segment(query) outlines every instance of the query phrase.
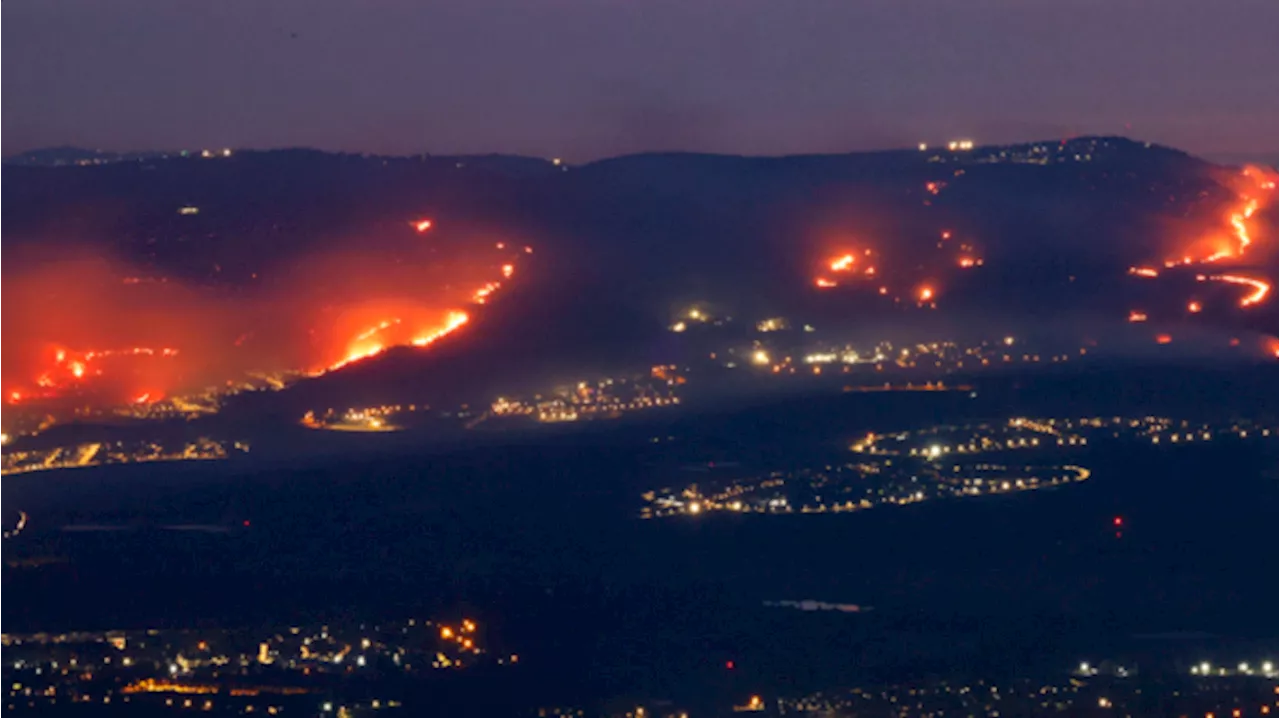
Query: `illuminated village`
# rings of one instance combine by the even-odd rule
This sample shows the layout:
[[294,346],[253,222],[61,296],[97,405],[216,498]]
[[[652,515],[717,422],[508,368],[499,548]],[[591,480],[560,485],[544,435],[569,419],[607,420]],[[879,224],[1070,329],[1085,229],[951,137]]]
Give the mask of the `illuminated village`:
[[724,470],[723,475],[708,474],[704,480],[681,487],[655,489],[644,494],[641,519],[703,515],[721,512],[744,514],[817,514],[855,512],[885,506],[902,506],[929,500],[989,496],[1056,488],[1090,479],[1091,469],[1070,462],[1070,457],[1093,445],[1122,445],[1133,442],[1176,447],[1218,440],[1269,441],[1277,429],[1244,421],[1210,424],[1150,417],[1014,418],[999,424],[985,423],[939,426],[909,431],[866,434],[848,447],[855,457],[842,462],[804,468],[757,472]]
[[[1086,662],[1053,678],[1012,680],[930,681],[856,687],[777,699],[776,710],[779,715],[879,716],[932,717],[951,715],[1162,715],[1213,718],[1236,718],[1274,715],[1279,707],[1274,689],[1275,661],[1243,661],[1220,667],[1204,663],[1210,673],[1202,673],[1198,665],[1182,666],[1181,678],[1162,673],[1158,678],[1144,677],[1136,666],[1116,660],[1106,660],[1096,664]],[[1155,690],[1156,686],[1167,687],[1167,694]]]
[[222,460],[235,453],[247,453],[250,445],[239,441],[227,442],[201,437],[189,442],[160,442],[150,441],[128,442],[119,441],[87,443],[49,449],[5,450],[0,468],[0,475],[5,475],[61,469],[81,468],[101,465],[157,462]]
[[[515,666],[521,658],[515,653],[494,653],[477,621],[466,617],[451,621],[414,618],[380,624],[282,626],[256,631],[249,629],[136,630],[3,635],[7,710],[32,714],[58,706],[127,704],[139,710],[233,714],[355,716],[401,707],[393,678],[413,676],[429,679],[475,668]],[[361,682],[381,681],[382,696],[348,688]]]

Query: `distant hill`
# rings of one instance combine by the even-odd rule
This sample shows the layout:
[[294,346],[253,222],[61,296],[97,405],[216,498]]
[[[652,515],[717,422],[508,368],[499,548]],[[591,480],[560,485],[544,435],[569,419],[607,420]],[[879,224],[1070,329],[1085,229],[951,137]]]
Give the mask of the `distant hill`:
[[3,159],[4,164],[19,166],[44,167],[81,166],[106,164],[114,162],[131,161],[186,156],[183,152],[146,151],[142,152],[116,152],[70,147],[55,147],[31,150]]
[[[173,159],[218,159],[246,152],[227,148],[191,150],[158,150],[119,152],[66,146],[31,150],[2,159],[3,164],[24,167],[49,167],[92,166],[128,162],[148,162]],[[468,166],[515,175],[530,174],[546,174],[560,170],[559,163],[544,159],[500,154],[435,156],[431,155],[387,156],[364,154],[330,153],[318,150],[299,148],[247,152],[295,157],[310,155],[343,158],[355,157],[365,161],[409,160],[446,166]]]
[[[774,157],[666,153],[630,155],[570,167],[545,159],[497,155],[388,157],[290,150],[213,153],[209,157],[148,153],[123,158],[67,148],[23,154],[2,166],[5,250],[69,242],[97,247],[138,266],[140,273],[249,291],[290,272],[300,258],[333,246],[377,251],[375,238],[405,233],[410,220],[429,216],[437,224],[425,241],[490,247],[504,241],[537,248],[515,280],[452,342],[424,352],[393,353],[326,378],[301,391],[339,391],[345,381],[405,381],[428,374],[433,384],[458,389],[478,375],[550,374],[559,366],[647,360],[676,308],[707,301],[743,318],[796,312],[828,322],[904,322],[903,309],[893,303],[927,281],[939,288],[939,315],[959,317],[1009,313],[1044,321],[1066,314],[1122,318],[1137,300],[1168,308],[1170,319],[1275,329],[1275,298],[1250,313],[1211,310],[1186,318],[1186,285],[1135,284],[1128,267],[1162,259],[1204,231],[1226,232],[1223,209],[1238,198],[1225,180],[1236,173],[1173,149],[1109,136],[1016,145]],[[815,290],[815,278],[832,254],[873,248],[879,273],[825,292]],[[1275,237],[1257,244],[1249,261],[1275,277]],[[982,266],[962,271],[957,262],[968,254]],[[1267,228],[1276,226],[1274,208],[1263,210]]]

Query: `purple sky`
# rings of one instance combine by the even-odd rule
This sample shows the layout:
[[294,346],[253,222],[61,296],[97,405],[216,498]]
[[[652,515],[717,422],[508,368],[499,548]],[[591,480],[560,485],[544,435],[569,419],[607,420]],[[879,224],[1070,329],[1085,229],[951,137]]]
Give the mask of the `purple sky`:
[[2,26],[3,153],[62,143],[110,149],[303,146],[373,152],[507,152],[582,160],[640,150],[680,149],[765,154],[887,148],[968,135],[985,143],[1092,133],[1128,134],[1210,156],[1276,153],[1278,121],[1277,0],[6,0]]

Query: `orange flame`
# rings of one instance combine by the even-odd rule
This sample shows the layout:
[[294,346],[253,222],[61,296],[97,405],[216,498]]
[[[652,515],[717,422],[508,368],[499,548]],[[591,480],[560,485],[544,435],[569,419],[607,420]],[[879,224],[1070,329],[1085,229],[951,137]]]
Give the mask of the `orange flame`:
[[453,311],[447,317],[444,326],[438,329],[421,336],[414,338],[411,343],[416,347],[424,347],[429,345],[458,329],[469,321],[469,317],[465,312]]
[[473,295],[473,301],[478,304],[485,304],[488,297],[492,295],[502,285],[498,282],[489,282],[477,290]]
[[[326,367],[326,371],[333,371],[357,362],[380,354],[390,347],[395,346],[397,342],[385,341],[368,341],[378,334],[401,324],[401,319],[386,320],[358,334],[352,341],[350,350],[344,358]],[[416,347],[424,347],[431,344],[456,330],[468,321],[469,317],[464,311],[450,311],[441,326],[425,330],[406,343]]]
[[1246,251],[1254,242],[1250,226],[1252,218],[1263,206],[1264,194],[1268,204],[1272,199],[1272,194],[1276,188],[1275,177],[1268,172],[1256,167],[1245,167],[1241,174],[1247,181],[1237,195],[1237,200],[1227,212],[1225,219],[1230,229],[1231,238],[1234,242],[1234,247],[1218,247],[1211,253],[1196,261],[1190,256],[1184,256],[1179,260],[1169,260],[1165,262],[1165,267],[1173,267],[1179,264],[1212,263],[1226,259],[1243,257]]
[[1259,303],[1270,293],[1270,284],[1264,281],[1247,277],[1232,275],[1212,275],[1207,278],[1212,281],[1218,281],[1251,287],[1252,291],[1240,300],[1240,306],[1246,308]]
[[831,271],[837,272],[846,271],[852,267],[856,260],[853,254],[846,254],[832,260],[829,264]]

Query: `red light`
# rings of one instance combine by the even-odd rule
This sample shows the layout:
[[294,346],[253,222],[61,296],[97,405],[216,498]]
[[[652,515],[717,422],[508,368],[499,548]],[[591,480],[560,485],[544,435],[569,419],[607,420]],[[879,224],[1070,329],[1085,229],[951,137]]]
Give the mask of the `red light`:
[[725,665],[726,669],[731,670],[735,669],[735,665],[734,661],[730,660],[726,661]]
[[243,522],[243,526],[245,527],[249,527],[251,524],[252,523],[248,520],[244,520]]
[[1123,524],[1123,518],[1119,516],[1113,517],[1113,525],[1120,528]]

